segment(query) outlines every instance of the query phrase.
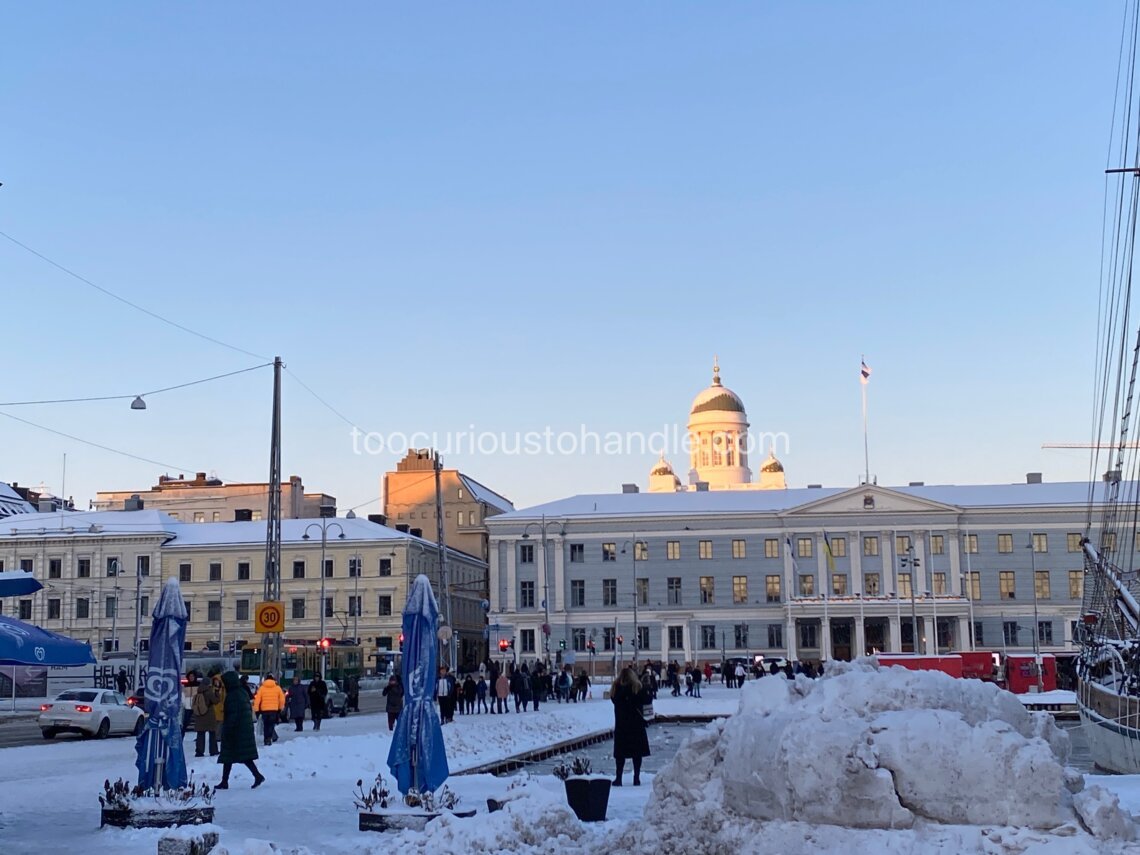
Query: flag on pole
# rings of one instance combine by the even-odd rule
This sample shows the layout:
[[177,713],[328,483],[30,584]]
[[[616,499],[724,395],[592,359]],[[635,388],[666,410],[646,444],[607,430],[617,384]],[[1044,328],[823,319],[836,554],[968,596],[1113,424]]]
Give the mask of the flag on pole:
[[829,570],[832,574],[836,572],[836,566],[834,557],[829,540],[825,530],[823,536],[825,554]]
[[864,385],[868,384],[872,369],[866,364],[865,360],[861,360],[860,382]]
[[793,570],[798,573],[798,565],[796,559],[795,552],[789,535],[786,535],[786,543],[793,566]]

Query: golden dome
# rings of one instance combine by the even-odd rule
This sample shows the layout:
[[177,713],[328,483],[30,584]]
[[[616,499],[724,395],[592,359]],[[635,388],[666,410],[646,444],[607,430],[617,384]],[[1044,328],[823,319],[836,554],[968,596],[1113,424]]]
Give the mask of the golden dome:
[[760,471],[763,473],[769,473],[784,472],[784,468],[781,462],[774,457],[772,450],[770,448],[768,457],[760,467]]
[[736,393],[721,384],[718,359],[714,358],[713,377],[712,384],[696,396],[691,407],[690,415],[706,412],[734,412],[745,413],[744,404]]

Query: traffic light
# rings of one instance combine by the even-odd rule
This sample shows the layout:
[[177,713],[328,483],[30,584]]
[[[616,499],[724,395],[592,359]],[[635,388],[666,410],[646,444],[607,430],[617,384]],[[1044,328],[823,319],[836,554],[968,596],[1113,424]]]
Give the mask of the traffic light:
[[565,650],[566,648],[566,642],[564,639],[559,642],[560,649]]
[[329,650],[332,641],[328,638],[323,638],[319,640],[318,645],[321,650],[325,651]]
[[398,639],[399,645],[399,649],[402,653],[404,647],[405,637],[403,632],[401,632]]
[[623,645],[623,640],[624,640],[622,635],[618,635],[616,640],[619,646]]
[[515,649],[515,641],[513,638],[509,640],[509,647],[511,650]]
[[500,639],[499,644],[499,648],[501,652],[505,652],[508,648],[508,641],[505,639]]

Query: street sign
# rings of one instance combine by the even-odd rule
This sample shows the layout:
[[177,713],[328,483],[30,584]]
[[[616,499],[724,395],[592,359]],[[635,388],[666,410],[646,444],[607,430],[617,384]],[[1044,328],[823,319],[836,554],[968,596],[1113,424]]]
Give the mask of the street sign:
[[261,634],[279,633],[284,631],[285,625],[283,604],[279,602],[268,601],[256,604],[255,612],[254,631]]

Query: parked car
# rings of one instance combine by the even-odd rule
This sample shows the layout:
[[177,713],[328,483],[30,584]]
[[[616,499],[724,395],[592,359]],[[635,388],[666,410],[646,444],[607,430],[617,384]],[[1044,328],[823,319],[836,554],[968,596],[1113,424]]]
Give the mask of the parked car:
[[139,707],[128,704],[123,695],[115,691],[95,689],[73,689],[62,692],[51,701],[41,705],[38,723],[45,739],[53,739],[57,734],[67,732],[78,733],[89,738],[104,738],[114,733],[139,735],[144,725],[144,713]]

